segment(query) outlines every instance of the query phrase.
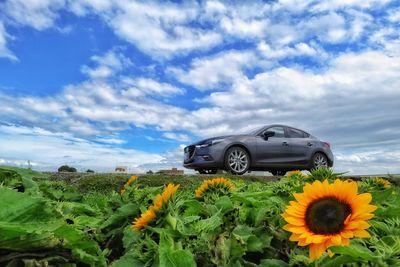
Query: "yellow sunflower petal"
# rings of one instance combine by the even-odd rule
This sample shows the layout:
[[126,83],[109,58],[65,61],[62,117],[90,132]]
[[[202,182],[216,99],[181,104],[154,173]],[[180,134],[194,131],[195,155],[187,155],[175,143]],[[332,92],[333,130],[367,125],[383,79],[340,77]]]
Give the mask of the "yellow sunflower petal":
[[352,238],[354,235],[352,231],[347,231],[345,230],[340,233],[340,234],[342,237],[343,238]]
[[286,219],[285,220],[289,223],[293,225],[300,226],[304,226],[305,224],[304,220],[303,219],[295,218],[297,217],[288,216],[284,218]]
[[297,234],[292,234],[289,239],[291,241],[299,241],[299,236],[301,235]]
[[340,245],[342,240],[341,235],[337,234],[338,235],[334,235],[330,238],[333,245],[335,246]]
[[313,260],[317,259],[325,252],[326,248],[323,244],[310,244],[310,248],[309,255],[310,259]]
[[355,237],[368,238],[370,237],[370,234],[365,230],[362,229],[358,230],[354,230],[353,232]]
[[292,224],[288,224],[284,226],[283,229],[289,231],[293,233],[300,234],[305,232],[308,230],[304,227],[291,225]]

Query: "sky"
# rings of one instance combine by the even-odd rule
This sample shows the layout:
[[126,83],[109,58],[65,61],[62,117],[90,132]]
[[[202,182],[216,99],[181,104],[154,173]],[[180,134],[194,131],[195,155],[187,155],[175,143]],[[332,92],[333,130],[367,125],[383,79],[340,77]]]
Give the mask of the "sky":
[[365,174],[400,173],[400,2],[396,0],[360,0],[202,1],[67,0],[0,0],[0,164],[26,166],[28,159],[37,170],[54,170],[65,163],[81,170],[112,171],[116,165],[128,166],[131,172],[140,172],[175,167],[182,168],[183,147],[195,141],[209,137],[246,131],[262,125],[280,123],[297,127],[331,143],[335,159],[334,171]]

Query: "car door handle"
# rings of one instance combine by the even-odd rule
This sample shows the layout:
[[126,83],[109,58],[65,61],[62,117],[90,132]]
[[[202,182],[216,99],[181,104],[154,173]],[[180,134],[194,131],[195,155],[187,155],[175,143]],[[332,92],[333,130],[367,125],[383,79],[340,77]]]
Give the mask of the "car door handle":
[[309,142],[306,144],[309,146],[313,146],[313,143]]
[[282,142],[282,146],[288,146],[290,145],[286,142]]

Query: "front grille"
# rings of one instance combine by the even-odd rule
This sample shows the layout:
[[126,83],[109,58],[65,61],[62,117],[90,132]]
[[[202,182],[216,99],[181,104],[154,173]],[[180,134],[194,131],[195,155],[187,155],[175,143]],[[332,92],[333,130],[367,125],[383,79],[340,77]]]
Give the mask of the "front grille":
[[190,161],[193,157],[195,152],[195,147],[196,146],[193,145],[185,147],[184,151],[185,157],[185,162],[186,162]]

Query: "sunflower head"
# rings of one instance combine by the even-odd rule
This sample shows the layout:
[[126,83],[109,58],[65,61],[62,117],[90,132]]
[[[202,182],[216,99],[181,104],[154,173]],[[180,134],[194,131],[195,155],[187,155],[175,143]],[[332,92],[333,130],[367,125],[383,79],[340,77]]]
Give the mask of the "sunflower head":
[[331,185],[327,180],[308,183],[303,187],[303,193],[294,193],[295,201],[290,201],[290,205],[285,210],[283,217],[287,223],[284,227],[285,230],[291,232],[290,241],[297,241],[300,246],[309,246],[310,258],[314,260],[320,257],[330,246],[343,245],[348,245],[351,237],[370,237],[369,233],[365,230],[371,226],[366,221],[373,217],[373,212],[377,207],[369,204],[372,198],[370,193],[358,194],[357,182],[351,181],[343,181],[336,179]]
[[221,193],[225,193],[229,192],[234,189],[234,187],[233,183],[229,180],[225,178],[213,178],[215,179],[205,180],[195,191],[195,197],[198,198],[202,198],[205,194],[207,192],[213,191]]
[[290,171],[287,173],[287,177],[291,178],[294,177],[306,178],[308,178],[308,176],[304,174],[299,170],[293,170],[295,171]]
[[391,187],[391,185],[390,181],[386,180],[386,179],[379,177],[378,177],[374,179],[374,183],[379,187],[384,187],[382,188],[387,189]]
[[138,177],[136,176],[131,176],[128,181],[124,184],[120,191],[120,193],[121,195],[125,193],[127,187],[131,185],[132,183],[136,181]]
[[157,218],[157,212],[158,214],[163,207],[163,206],[167,204],[168,202],[176,192],[180,185],[178,184],[179,185],[168,184],[162,193],[157,195],[153,201],[153,205],[149,206],[148,210],[146,212],[142,213],[140,217],[135,219],[135,220],[132,224],[132,229],[138,231],[155,219]]

